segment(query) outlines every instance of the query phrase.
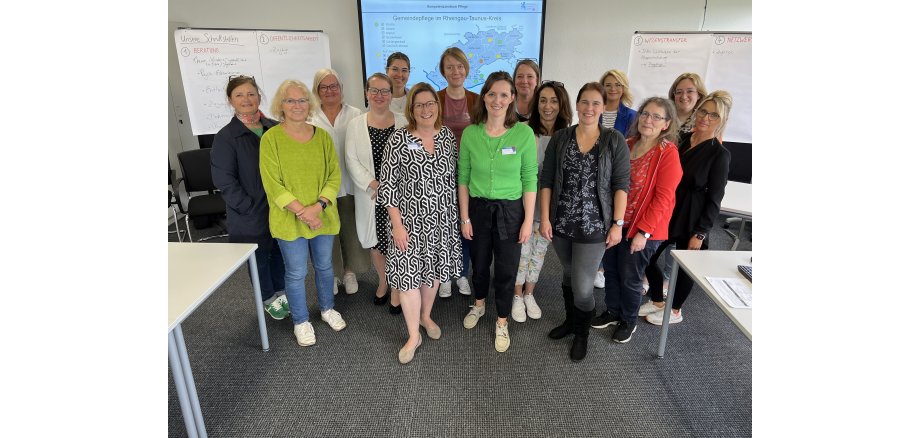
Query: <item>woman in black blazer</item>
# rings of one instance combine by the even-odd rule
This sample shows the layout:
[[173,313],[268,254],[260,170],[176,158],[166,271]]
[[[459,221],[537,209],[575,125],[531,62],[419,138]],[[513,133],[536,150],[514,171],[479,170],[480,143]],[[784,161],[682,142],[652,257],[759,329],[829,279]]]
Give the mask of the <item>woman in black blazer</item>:
[[[649,281],[649,301],[640,307],[639,314],[652,324],[662,325],[664,300],[662,289],[663,277],[657,264],[658,258],[672,242],[678,250],[706,250],[708,246],[708,234],[718,218],[721,204],[727,182],[731,154],[721,143],[720,139],[727,123],[732,103],[731,95],[727,91],[717,90],[702,99],[694,113],[694,131],[681,134],[678,148],[683,175],[676,191],[676,203],[669,226],[669,242],[662,243],[645,270]],[[685,271],[680,270],[676,280],[671,282],[674,295],[673,313],[669,320],[670,325],[684,320],[681,308],[694,284]]]

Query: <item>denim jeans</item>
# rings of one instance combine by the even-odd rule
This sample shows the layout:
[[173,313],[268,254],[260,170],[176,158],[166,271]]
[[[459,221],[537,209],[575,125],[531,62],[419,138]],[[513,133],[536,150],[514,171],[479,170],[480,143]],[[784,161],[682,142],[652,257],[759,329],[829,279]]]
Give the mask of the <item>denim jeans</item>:
[[650,260],[662,242],[661,240],[648,240],[643,250],[630,254],[631,239],[624,238],[620,243],[606,251],[603,260],[603,264],[605,271],[605,300],[607,311],[621,320],[631,324],[636,324],[643,289],[642,284],[642,279]]
[[273,298],[276,293],[284,289],[285,281],[285,271],[284,262],[280,248],[277,242],[273,239],[266,241],[261,241],[255,253],[263,303]]
[[293,241],[277,240],[284,259],[285,271],[285,288],[293,322],[296,325],[310,320],[306,298],[305,281],[308,271],[307,264],[311,258],[315,274],[315,283],[318,294],[318,299],[321,312],[334,307],[332,253],[333,235],[320,235],[311,239],[299,238]]

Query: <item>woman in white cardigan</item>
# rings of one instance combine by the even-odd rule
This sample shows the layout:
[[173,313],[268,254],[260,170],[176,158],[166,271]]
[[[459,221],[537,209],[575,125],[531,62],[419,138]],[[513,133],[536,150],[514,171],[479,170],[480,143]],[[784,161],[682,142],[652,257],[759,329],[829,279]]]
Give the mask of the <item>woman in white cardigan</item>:
[[385,146],[390,135],[397,129],[406,125],[407,121],[403,114],[395,114],[389,109],[392,98],[393,82],[389,77],[381,73],[376,73],[370,76],[365,86],[365,91],[369,104],[369,112],[355,118],[348,123],[345,137],[346,151],[345,162],[350,176],[354,183],[354,192],[357,234],[362,246],[371,249],[371,258],[378,276],[378,285],[373,304],[382,305],[390,295],[390,313],[400,314],[399,294],[390,294],[385,276],[385,254],[390,232],[387,210],[375,202],[379,183],[376,178],[385,153]]

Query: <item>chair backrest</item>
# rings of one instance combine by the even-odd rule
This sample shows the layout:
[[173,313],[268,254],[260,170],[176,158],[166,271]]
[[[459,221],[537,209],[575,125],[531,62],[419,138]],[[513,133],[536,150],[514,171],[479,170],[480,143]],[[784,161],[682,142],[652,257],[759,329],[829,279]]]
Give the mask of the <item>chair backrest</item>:
[[752,183],[752,144],[748,143],[742,143],[724,142],[723,145],[728,149],[731,154],[731,159],[728,180],[743,183]]
[[185,187],[187,192],[197,192],[201,191],[214,192],[216,188],[212,180],[211,174],[210,157],[211,149],[200,149],[196,150],[184,151],[177,154],[183,176]]

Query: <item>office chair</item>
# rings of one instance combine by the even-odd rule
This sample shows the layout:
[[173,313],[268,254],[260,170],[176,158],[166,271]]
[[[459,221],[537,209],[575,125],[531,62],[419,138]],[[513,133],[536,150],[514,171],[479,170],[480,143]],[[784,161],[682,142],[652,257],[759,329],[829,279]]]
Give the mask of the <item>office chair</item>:
[[169,165],[168,180],[168,205],[172,212],[174,221],[175,231],[169,231],[169,234],[176,233],[179,243],[183,241],[186,231],[180,229],[178,220],[177,209],[184,214],[186,213],[176,193],[174,178],[175,176],[175,171],[171,169],[171,165]]
[[[226,231],[221,222],[226,212],[225,203],[213,182],[211,177],[210,158],[211,149],[199,149],[197,150],[184,151],[177,154],[183,176],[179,181],[184,183],[186,192],[188,196],[187,211],[185,216],[186,228],[189,234],[190,241],[193,241],[189,224],[190,217],[196,229],[207,228],[215,218],[218,226],[221,228],[222,234],[198,239],[199,242],[227,236]],[[192,192],[208,192],[201,195],[193,196]]]
[[[722,144],[731,154],[731,159],[728,180],[738,182],[752,184],[752,143],[739,143],[726,141]],[[735,240],[731,249],[736,250],[740,242],[740,237],[743,233],[747,220],[740,217],[728,217],[722,225],[723,230]],[[737,235],[729,231],[730,223],[740,222],[739,232]]]

